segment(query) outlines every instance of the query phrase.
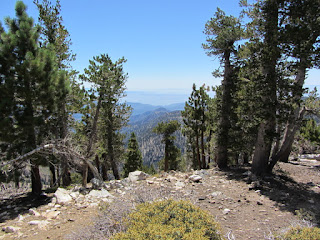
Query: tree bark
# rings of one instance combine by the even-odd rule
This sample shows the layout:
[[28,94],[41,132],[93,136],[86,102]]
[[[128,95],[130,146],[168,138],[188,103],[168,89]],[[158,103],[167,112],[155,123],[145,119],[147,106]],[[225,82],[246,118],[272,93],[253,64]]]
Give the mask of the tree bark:
[[50,187],[54,187],[56,183],[56,177],[55,166],[51,163],[49,163],[49,167],[51,174],[51,178]]
[[206,165],[205,151],[204,140],[204,131],[205,130],[201,129],[201,151],[202,163],[202,167],[203,169],[207,168]]
[[36,164],[31,160],[31,173],[32,189],[32,193],[35,195],[40,195],[42,191],[42,186],[41,179],[40,175],[39,166]]
[[62,158],[62,165],[61,163],[62,171],[62,186],[66,187],[67,185],[68,187],[71,183],[71,177],[68,165],[67,157],[63,155]]
[[268,169],[268,165],[271,148],[271,142],[266,140],[266,128],[264,123],[261,123],[258,130],[257,140],[256,143],[255,150],[252,163],[252,172],[256,174],[256,175],[260,175],[264,174],[267,170]]
[[111,110],[107,110],[109,111],[107,114],[109,125],[107,128],[107,144],[108,152],[107,152],[113,174],[115,178],[115,179],[119,180],[120,178],[120,176],[117,165],[114,158],[114,152],[113,143],[114,137],[113,139],[114,134],[113,129],[113,122],[114,120],[112,114],[113,114]]
[[200,156],[200,151],[199,140],[199,136],[198,129],[196,129],[196,137],[195,135],[196,141],[196,155],[197,159],[198,167],[200,170],[202,167]]

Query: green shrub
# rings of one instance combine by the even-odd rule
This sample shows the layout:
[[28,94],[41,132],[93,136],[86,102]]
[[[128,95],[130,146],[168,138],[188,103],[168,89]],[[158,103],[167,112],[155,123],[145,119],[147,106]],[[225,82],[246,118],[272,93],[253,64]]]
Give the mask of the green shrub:
[[127,228],[126,232],[121,232],[115,235],[113,239],[116,240],[136,240],[155,239],[176,240],[180,239],[189,240],[219,240],[223,239],[219,234],[219,226],[210,215],[199,208],[186,201],[180,201],[166,200],[164,201],[158,201],[151,203],[145,203],[138,205],[136,209],[129,215],[126,222]]
[[80,173],[74,172],[72,172],[70,178],[71,176],[71,183],[74,184],[81,184],[82,182],[82,175]]
[[319,240],[320,238],[320,228],[312,227],[303,227],[305,228],[299,227],[295,227],[293,228],[292,228],[282,236],[276,238],[276,239],[283,240]]

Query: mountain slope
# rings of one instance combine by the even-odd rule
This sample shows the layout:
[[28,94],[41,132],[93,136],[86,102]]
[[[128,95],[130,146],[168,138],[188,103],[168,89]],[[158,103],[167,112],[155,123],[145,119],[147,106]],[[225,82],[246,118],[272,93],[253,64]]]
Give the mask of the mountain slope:
[[[164,154],[164,146],[161,135],[156,134],[151,131],[158,123],[162,121],[167,122],[167,121],[176,120],[182,123],[181,111],[176,111],[170,112],[164,108],[160,108],[153,111],[146,112],[140,115],[132,116],[128,127],[124,128],[122,132],[126,133],[128,137],[131,133],[131,132],[135,132],[139,145],[141,151],[143,156],[143,160],[144,164],[149,165],[157,165],[159,161],[163,158]],[[175,143],[180,148],[182,153],[186,152],[185,151],[185,138],[182,134],[180,130],[175,133],[176,138]]]
[[180,111],[184,109],[185,103],[179,103],[167,105],[161,106],[157,106],[149,104],[145,104],[132,102],[127,102],[127,104],[131,106],[133,110],[132,111],[132,116],[140,115],[145,113],[148,112],[152,112],[160,108],[163,108],[169,111],[175,111],[180,110]]

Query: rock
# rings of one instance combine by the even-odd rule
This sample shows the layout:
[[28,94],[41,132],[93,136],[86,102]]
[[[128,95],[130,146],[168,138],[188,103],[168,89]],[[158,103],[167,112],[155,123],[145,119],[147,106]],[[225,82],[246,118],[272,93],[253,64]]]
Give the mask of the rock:
[[37,225],[39,229],[43,229],[50,223],[46,220],[41,220],[43,221],[39,220],[36,220],[28,222],[29,225]]
[[51,203],[48,204],[53,204],[53,207],[57,202],[56,196],[55,198],[54,196],[51,200]]
[[171,176],[170,175],[166,177],[165,180],[165,181],[170,182],[175,182],[179,180],[175,177],[173,176]]
[[[122,188],[124,187],[122,183],[122,181],[118,180],[111,180],[109,183],[109,189],[115,189]],[[107,187],[104,188],[108,189]]]
[[18,216],[18,221],[20,222],[24,220],[24,218],[20,213]]
[[226,207],[223,211],[223,215],[224,213],[225,215],[229,213],[231,210],[227,208]]
[[200,169],[202,170],[198,170],[194,171],[194,175],[198,175],[202,177],[204,177],[210,175],[209,171],[206,169]]
[[7,227],[3,227],[2,230],[3,231],[6,233],[13,233],[17,232],[22,228],[11,226],[5,226]]
[[134,172],[130,172],[128,178],[131,182],[133,182],[142,180],[146,180],[146,179],[148,175],[145,173],[141,171],[136,171]]
[[175,185],[176,189],[180,189],[185,187],[185,183],[180,181],[176,182]]
[[89,203],[89,207],[95,207],[99,206],[99,203],[95,202],[94,202],[90,204]]
[[113,198],[113,194],[112,196],[106,189],[101,189],[103,190],[95,190],[89,191],[91,192],[87,195],[90,197],[103,198],[109,198],[107,197],[111,198],[109,197]]
[[54,194],[55,198],[56,196],[57,202],[57,203],[63,205],[68,203],[72,201],[73,200],[69,193],[70,192],[62,188],[58,188]]
[[105,182],[96,178],[94,178],[89,181],[93,184],[92,185],[93,189],[99,190],[103,188],[107,188],[106,184],[104,183]]
[[55,219],[62,213],[59,211],[50,211],[45,213],[42,215],[48,219]]
[[255,181],[250,184],[252,185],[249,185],[249,190],[253,190],[257,189],[261,187],[261,185],[260,181]]
[[223,192],[217,191],[210,194],[210,196],[214,198],[219,196],[223,194],[221,193]]
[[40,213],[35,210],[36,209],[31,208],[30,210],[29,208],[29,214],[33,215],[37,217],[40,216]]
[[87,195],[90,191],[90,190],[84,187],[81,187],[79,190],[80,193],[84,195]]
[[80,195],[80,193],[78,192],[71,192],[70,195],[73,199],[77,199]]
[[113,201],[113,199],[107,198],[101,198],[102,201],[108,203],[112,203]]
[[200,182],[202,179],[202,177],[198,175],[192,175],[189,177],[189,181],[190,180],[193,182]]

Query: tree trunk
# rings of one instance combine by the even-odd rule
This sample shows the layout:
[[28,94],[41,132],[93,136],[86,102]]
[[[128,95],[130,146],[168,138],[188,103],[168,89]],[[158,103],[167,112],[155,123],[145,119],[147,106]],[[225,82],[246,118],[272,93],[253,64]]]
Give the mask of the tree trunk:
[[20,186],[20,175],[21,175],[17,166],[15,164],[14,166],[14,176],[15,186],[18,190]]
[[69,186],[71,183],[71,177],[68,165],[67,158],[66,156],[62,156],[62,161],[61,165],[62,169],[62,186],[67,187],[65,186]]
[[54,187],[56,183],[56,176],[55,167],[50,161],[49,166],[49,167],[51,174],[51,178],[50,187]]
[[119,180],[120,178],[120,176],[117,165],[114,158],[114,149],[113,145],[114,137],[113,139],[114,134],[113,129],[113,124],[114,120],[112,114],[113,114],[111,110],[107,110],[109,111],[107,114],[109,125],[107,128],[107,146],[108,152],[107,152],[113,174],[115,178],[115,179]]
[[39,166],[36,164],[31,160],[31,171],[32,189],[32,193],[35,195],[40,195],[42,192],[42,186],[41,179],[40,175]]
[[105,181],[110,180],[108,178],[108,174],[107,173],[108,169],[105,163],[103,163],[102,166],[102,175],[103,181]]
[[110,166],[108,166],[107,161],[107,155],[108,154],[104,153],[102,155],[103,160],[102,165],[102,178],[104,181],[109,180],[108,177],[108,173],[107,175],[108,169],[110,169]]
[[[90,136],[88,142],[86,157],[87,161],[90,161],[90,159],[92,155],[92,149],[94,142],[95,144],[96,137],[97,127],[100,111],[102,101],[101,96],[99,96],[95,114],[94,117],[91,131]],[[87,183],[88,171],[88,162],[83,164],[83,176],[82,183],[83,187],[86,187]]]
[[87,186],[88,170],[88,165],[87,163],[83,163],[82,170],[82,186],[86,188]]
[[205,130],[201,129],[201,151],[202,163],[202,167],[203,169],[207,168],[206,163],[205,153],[204,138],[204,131]]
[[256,143],[255,150],[252,163],[252,172],[256,174],[257,175],[261,175],[267,172],[269,159],[271,148],[271,142],[266,140],[266,128],[264,123],[261,123],[258,130],[257,140]]
[[198,166],[198,169],[201,169],[202,168],[201,164],[200,153],[199,138],[198,128],[197,130],[196,128],[196,137],[195,135],[196,139],[196,154]]
[[111,166],[113,173],[113,174],[115,178],[115,179],[120,180],[120,174],[118,170],[118,168],[115,161],[114,162],[114,158],[111,158],[110,161]]
[[278,161],[280,161],[287,162],[292,149],[292,146],[296,132],[299,130],[302,119],[303,120],[306,110],[305,108],[302,108],[299,112],[298,116],[294,118],[296,122],[292,122],[288,124],[287,124],[284,136],[281,145],[280,149],[272,158],[269,167],[269,172],[272,172],[273,168]]

